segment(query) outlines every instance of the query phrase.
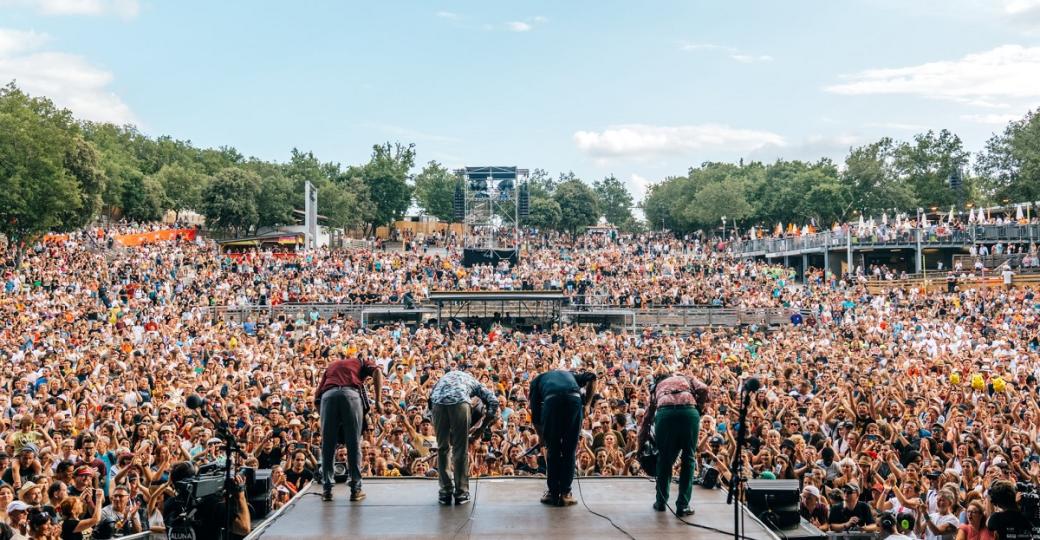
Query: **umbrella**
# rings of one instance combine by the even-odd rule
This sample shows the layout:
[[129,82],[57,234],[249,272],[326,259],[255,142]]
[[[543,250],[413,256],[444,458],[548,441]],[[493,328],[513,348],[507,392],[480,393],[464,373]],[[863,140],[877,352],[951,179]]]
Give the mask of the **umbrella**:
[[1021,205],[1016,205],[1016,221],[1020,221],[1024,220],[1024,216],[1023,212],[1022,207]]
[[749,236],[751,239],[755,239],[756,237],[755,232],[756,234],[755,227],[753,226],[751,226],[749,230]]
[[774,236],[780,236],[783,234],[783,230],[782,223],[778,222],[774,230]]
[[881,220],[882,225],[887,225],[888,223],[888,219],[887,212],[883,212],[883,214]]
[[975,211],[974,209],[969,208],[969,214],[968,219],[969,223],[974,223],[976,222],[976,218]]
[[951,224],[954,218],[954,206],[951,205],[951,208],[949,212],[947,220]]

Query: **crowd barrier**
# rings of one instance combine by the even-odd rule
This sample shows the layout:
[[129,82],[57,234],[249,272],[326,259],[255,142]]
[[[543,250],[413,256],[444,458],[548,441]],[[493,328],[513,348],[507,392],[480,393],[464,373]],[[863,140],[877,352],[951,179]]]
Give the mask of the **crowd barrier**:
[[[767,309],[757,309],[691,306],[649,306],[637,308],[613,304],[565,305],[559,313],[562,318],[569,320],[587,320],[597,317],[624,317],[624,326],[634,328],[652,327],[657,328],[672,327],[687,328],[717,326],[757,325],[763,327],[773,327],[791,324],[792,310],[779,308]],[[334,315],[344,315],[364,323],[366,313],[395,312],[402,310],[402,304],[374,304],[344,303],[316,304],[290,304],[199,307],[197,311],[212,320],[221,320],[238,323],[276,318],[283,315],[289,318],[327,318]],[[524,312],[525,316],[552,316],[552,309],[535,306]],[[418,316],[428,318],[435,316],[435,311],[421,306],[414,311]],[[452,315],[458,317],[471,317],[475,314],[464,310]]]

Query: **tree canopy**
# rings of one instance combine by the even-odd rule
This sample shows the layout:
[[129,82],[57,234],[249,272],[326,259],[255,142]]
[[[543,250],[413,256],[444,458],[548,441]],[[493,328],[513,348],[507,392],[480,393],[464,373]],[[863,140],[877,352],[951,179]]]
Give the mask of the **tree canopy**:
[[[415,174],[416,145],[388,142],[374,145],[367,163],[344,166],[317,158],[312,152],[293,148],[286,163],[246,157],[234,147],[203,148],[168,136],[150,137],[129,126],[80,121],[44,97],[28,96],[12,83],[0,89],[0,232],[12,245],[23,246],[48,231],[67,231],[90,223],[102,216],[144,221],[159,219],[167,212],[198,211],[207,217],[207,226],[239,234],[297,222],[293,210],[303,208],[304,184],[310,181],[319,192],[319,210],[329,226],[371,230],[403,217],[413,203],[425,213],[450,222],[456,176],[440,163],[431,161]],[[814,221],[820,226],[852,218],[856,213],[871,214],[973,203],[978,206],[1040,199],[1040,111],[1033,111],[992,137],[980,152],[969,154],[958,135],[948,130],[930,130],[903,142],[887,137],[851,148],[840,165],[830,161],[706,162],[651,185],[640,203],[647,226],[683,232],[718,229],[722,217],[738,228]],[[601,218],[625,230],[639,230],[643,225],[632,214],[634,197],[624,182],[610,174],[589,185],[572,172],[553,174],[535,167],[528,178],[529,216],[521,226],[578,233]]]

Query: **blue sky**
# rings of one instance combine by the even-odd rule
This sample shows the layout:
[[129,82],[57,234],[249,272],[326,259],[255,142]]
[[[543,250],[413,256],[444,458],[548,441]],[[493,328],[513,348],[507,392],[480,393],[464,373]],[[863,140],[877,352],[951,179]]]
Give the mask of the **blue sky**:
[[293,146],[313,151],[322,159],[348,164],[366,161],[372,144],[390,139],[417,143],[419,163],[435,159],[449,166],[496,164],[574,172],[589,181],[614,173],[640,194],[647,184],[707,160],[832,158],[840,161],[850,147],[888,135],[903,140],[922,130],[948,128],[961,135],[969,149],[978,150],[992,133],[1040,104],[1040,0],[888,0],[579,2],[303,2],[139,0],[0,0],[0,82],[15,79],[29,93],[46,95],[85,118],[133,123],[150,136],[166,134],[204,146],[232,145],[246,154],[284,162]]

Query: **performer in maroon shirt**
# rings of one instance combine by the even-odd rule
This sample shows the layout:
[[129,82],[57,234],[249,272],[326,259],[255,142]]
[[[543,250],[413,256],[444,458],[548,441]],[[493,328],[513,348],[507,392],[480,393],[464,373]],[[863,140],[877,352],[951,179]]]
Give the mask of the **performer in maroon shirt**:
[[375,388],[375,407],[377,412],[382,412],[382,397],[383,373],[371,359],[362,360],[354,356],[348,358],[341,356],[327,366],[315,395],[315,405],[320,408],[323,500],[331,502],[334,479],[334,458],[337,445],[340,441],[344,442],[347,450],[351,492],[350,501],[364,500],[365,495],[361,488],[360,455],[360,440],[364,416],[367,411],[367,396],[363,387],[364,380],[372,376]]

